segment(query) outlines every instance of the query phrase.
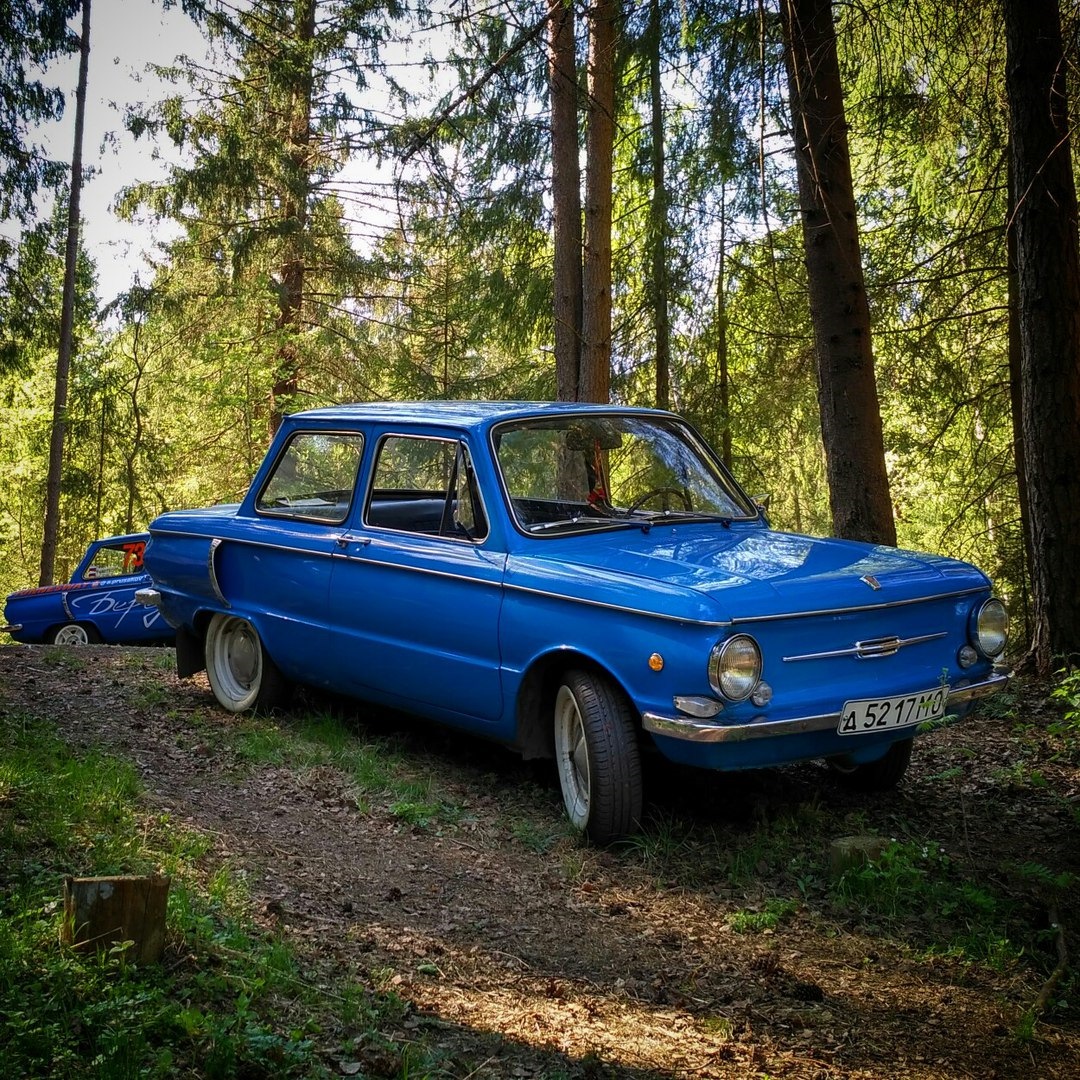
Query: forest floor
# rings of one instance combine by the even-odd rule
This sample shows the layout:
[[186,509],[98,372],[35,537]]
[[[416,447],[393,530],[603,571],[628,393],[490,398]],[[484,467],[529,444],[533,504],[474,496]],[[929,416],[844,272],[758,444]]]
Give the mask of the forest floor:
[[[976,717],[921,738],[905,783],[887,796],[860,796],[838,789],[819,763],[745,774],[702,774],[649,763],[646,829],[636,841],[607,850],[588,849],[566,829],[552,771],[482,742],[356,705],[333,705],[357,741],[392,747],[396,764],[418,782],[414,804],[356,789],[356,778],[331,765],[298,763],[250,753],[230,733],[251,722],[289,729],[300,713],[245,722],[216,709],[204,679],[178,681],[163,650],[89,647],[59,661],[53,648],[0,646],[0,708],[50,718],[64,741],[129,759],[142,775],[148,807],[213,838],[212,858],[245,875],[255,917],[294,943],[313,979],[356,979],[394,992],[406,1005],[390,1037],[399,1045],[422,1040],[443,1050],[446,1075],[463,1079],[536,1077],[1069,1078],[1080,1076],[1080,738],[1055,731],[1060,712],[1039,693],[1023,686]],[[830,874],[830,842],[855,833],[897,842],[873,874],[840,884]],[[343,1032],[327,1032],[326,1061],[345,1075],[399,1075],[402,1065],[371,1044],[342,1054]],[[1063,955],[1068,969],[1032,1011]]]

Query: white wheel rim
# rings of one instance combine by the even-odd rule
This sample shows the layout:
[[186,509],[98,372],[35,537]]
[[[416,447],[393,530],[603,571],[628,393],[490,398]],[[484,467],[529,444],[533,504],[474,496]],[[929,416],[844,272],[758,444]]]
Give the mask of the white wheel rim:
[[55,636],[55,643],[59,645],[71,646],[86,645],[89,643],[89,637],[84,627],[74,624],[62,627]]
[[217,690],[228,701],[222,703],[241,708],[247,706],[257,693],[260,685],[262,670],[262,656],[257,634],[247,621],[236,618],[231,618],[222,624],[214,638],[212,649],[213,669]]
[[565,806],[571,821],[575,827],[582,829],[586,826],[589,814],[591,783],[589,758],[584,725],[576,698],[571,690],[565,685],[559,688],[556,700],[554,728],[557,766]]

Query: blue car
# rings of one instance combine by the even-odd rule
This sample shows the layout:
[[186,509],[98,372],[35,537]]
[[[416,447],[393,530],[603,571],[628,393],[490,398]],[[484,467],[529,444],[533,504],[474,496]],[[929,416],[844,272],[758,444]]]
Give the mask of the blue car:
[[130,644],[172,643],[173,630],[157,611],[149,610],[135,600],[135,592],[151,582],[142,562],[149,534],[141,533],[98,539],[90,545],[68,583],[27,589],[8,595],[4,612],[6,623],[0,629],[21,643],[36,644],[82,645],[99,643]]
[[914,737],[1004,686],[1007,613],[983,572],[953,558],[776,531],[697,433],[677,415],[653,410],[543,403],[373,403],[313,410],[286,417],[242,504],[164,514],[152,522],[146,560],[154,584],[139,595],[177,629],[178,671],[185,676],[205,668],[216,701],[230,712],[280,705],[292,684],[306,684],[423,716],[554,760],[568,816],[594,842],[605,843],[634,832],[643,810],[642,757],[650,748],[679,763],[721,771],[821,758],[849,785],[868,790],[896,785],[907,767]]

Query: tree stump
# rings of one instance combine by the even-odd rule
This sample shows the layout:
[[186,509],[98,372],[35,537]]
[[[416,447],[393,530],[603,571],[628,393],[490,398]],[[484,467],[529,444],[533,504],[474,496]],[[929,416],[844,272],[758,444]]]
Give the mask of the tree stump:
[[833,878],[839,878],[847,871],[878,862],[889,842],[883,837],[862,835],[841,837],[833,841],[830,846],[830,867]]
[[136,963],[153,963],[159,960],[164,950],[167,897],[170,880],[166,875],[67,878],[65,882],[62,941],[77,948],[93,947],[100,950],[124,941],[133,943],[125,955]]

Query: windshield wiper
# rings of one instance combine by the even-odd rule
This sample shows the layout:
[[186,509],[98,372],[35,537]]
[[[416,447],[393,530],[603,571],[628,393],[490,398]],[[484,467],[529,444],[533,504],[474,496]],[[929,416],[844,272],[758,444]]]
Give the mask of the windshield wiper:
[[733,517],[729,515],[725,515],[709,512],[687,510],[669,509],[661,511],[634,511],[635,514],[647,515],[648,522],[654,524],[668,521],[684,523],[691,522],[718,522],[726,528],[730,527]]
[[648,521],[637,521],[626,519],[619,519],[604,517],[596,517],[577,516],[565,519],[560,519],[538,523],[528,526],[528,532],[537,533],[560,528],[574,526],[586,526],[590,528],[602,528],[625,527],[643,528],[652,524]]

